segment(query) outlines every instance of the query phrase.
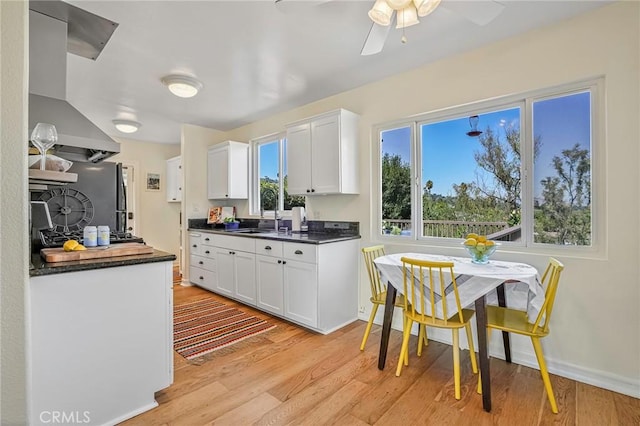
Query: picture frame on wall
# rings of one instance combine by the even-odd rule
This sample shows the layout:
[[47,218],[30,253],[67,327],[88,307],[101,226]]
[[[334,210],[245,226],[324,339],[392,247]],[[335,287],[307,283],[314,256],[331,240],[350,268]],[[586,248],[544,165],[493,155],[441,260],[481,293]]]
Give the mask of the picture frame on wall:
[[147,173],[146,176],[146,191],[154,191],[152,192],[160,191],[160,174],[158,173]]

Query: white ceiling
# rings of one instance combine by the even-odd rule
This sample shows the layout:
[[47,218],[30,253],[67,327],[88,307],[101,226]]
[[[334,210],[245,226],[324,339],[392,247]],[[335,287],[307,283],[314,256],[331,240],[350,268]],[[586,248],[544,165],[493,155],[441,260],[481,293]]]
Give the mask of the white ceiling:
[[[229,130],[283,111],[414,68],[450,55],[571,17],[603,5],[607,1],[548,1],[500,0],[506,7],[498,17],[486,26],[475,25],[462,16],[447,9],[447,3],[459,0],[443,0],[439,8],[416,25],[406,29],[407,44],[400,43],[402,30],[392,29],[382,53],[371,56],[360,56],[360,51],[371,24],[367,12],[375,0],[360,1],[298,2],[285,0],[277,6],[272,0],[256,1],[73,1],[69,3],[120,24],[96,61],[70,54],[68,58],[67,92],[69,101],[109,135],[163,143],[179,143],[181,122],[222,130]],[[185,99],[174,96],[159,82],[162,77],[172,73],[186,73],[197,77],[205,86],[195,98]],[[136,134],[126,135],[115,130],[111,121],[118,118],[133,119],[143,124]]]

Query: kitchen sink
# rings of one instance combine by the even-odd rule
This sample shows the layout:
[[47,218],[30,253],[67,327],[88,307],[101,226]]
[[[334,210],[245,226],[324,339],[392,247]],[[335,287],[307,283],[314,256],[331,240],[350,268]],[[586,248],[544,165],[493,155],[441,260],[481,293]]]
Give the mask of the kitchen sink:
[[252,234],[256,234],[269,233],[273,231],[270,229],[247,228],[242,229],[242,228],[239,229],[227,231],[230,232],[235,233]]

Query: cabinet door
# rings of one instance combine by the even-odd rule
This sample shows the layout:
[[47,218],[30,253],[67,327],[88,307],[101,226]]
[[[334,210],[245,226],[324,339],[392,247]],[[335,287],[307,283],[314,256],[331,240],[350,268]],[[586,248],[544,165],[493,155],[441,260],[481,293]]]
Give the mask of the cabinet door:
[[217,292],[226,296],[233,297],[234,295],[235,281],[235,268],[233,251],[222,248],[216,248],[215,253],[217,278],[216,289]]
[[245,303],[255,306],[256,304],[256,287],[255,264],[255,255],[256,254],[238,251],[233,255],[234,259],[235,286],[234,291],[235,297]]
[[283,268],[282,259],[274,257],[262,255],[256,255],[256,262],[257,301],[257,307],[263,310],[279,315],[284,315],[284,299]]
[[339,116],[336,115],[312,121],[311,126],[311,157],[313,161],[311,168],[312,193],[337,193],[341,192],[340,183],[341,158],[340,153],[340,137]]
[[313,327],[317,327],[318,299],[317,266],[315,264],[286,260],[284,268],[284,289],[285,317],[303,324]]
[[208,195],[208,199],[225,199],[229,197],[228,190],[228,147],[220,147],[222,148],[210,149],[208,152],[207,187]]
[[287,144],[286,148],[287,162],[287,169],[288,193],[298,195],[308,195],[312,189],[311,180],[311,126],[308,122],[300,125],[294,126],[287,129]]

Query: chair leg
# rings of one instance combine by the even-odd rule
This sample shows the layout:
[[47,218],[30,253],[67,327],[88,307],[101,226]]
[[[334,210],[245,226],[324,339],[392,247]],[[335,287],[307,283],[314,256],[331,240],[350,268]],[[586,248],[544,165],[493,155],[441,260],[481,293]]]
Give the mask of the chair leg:
[[404,364],[408,365],[407,358],[408,360],[408,348],[410,333],[411,328],[413,321],[409,319],[405,319],[405,325],[403,333],[403,341],[400,355],[398,359],[398,363],[396,372],[396,376],[400,376],[403,365]]
[[477,364],[475,350],[473,340],[473,336],[470,325],[469,323],[466,323],[465,326],[469,348],[472,368],[473,373],[476,374],[478,373],[478,369]]
[[363,338],[360,348],[361,351],[365,350],[364,349],[374,321],[377,311],[379,305],[376,303],[374,303],[373,306],[370,316]]
[[419,326],[418,340],[417,351],[417,355],[421,357],[422,351],[423,342],[425,339],[425,325],[420,323]]
[[534,349],[539,365],[541,374],[545,387],[550,405],[553,413],[555,414],[559,413],[551,384],[546,365],[543,354],[541,344],[539,338],[532,337],[532,342]]
[[461,397],[460,384],[460,371],[459,348],[459,330],[456,328],[452,329],[453,337],[453,361],[454,377],[455,397],[458,401]]

